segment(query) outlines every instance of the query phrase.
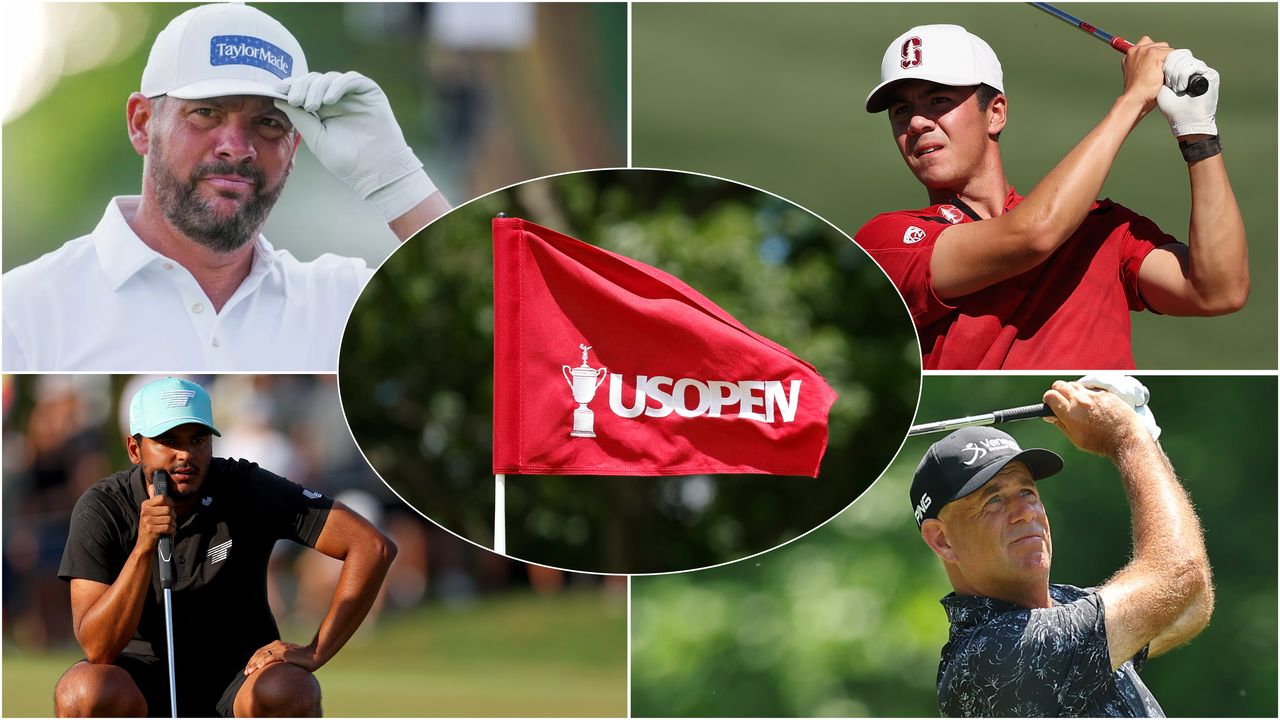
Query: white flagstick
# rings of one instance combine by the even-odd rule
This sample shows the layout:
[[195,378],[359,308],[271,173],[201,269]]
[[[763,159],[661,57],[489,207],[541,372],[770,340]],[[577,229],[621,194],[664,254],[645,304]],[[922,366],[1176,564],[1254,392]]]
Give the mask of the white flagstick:
[[505,507],[505,474],[495,474],[495,510],[493,551],[502,554],[506,554]]

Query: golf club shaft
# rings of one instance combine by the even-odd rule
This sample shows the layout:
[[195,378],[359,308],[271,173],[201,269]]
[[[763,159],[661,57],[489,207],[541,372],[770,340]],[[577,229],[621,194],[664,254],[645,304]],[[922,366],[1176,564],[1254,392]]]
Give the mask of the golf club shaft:
[[[168,662],[171,709],[171,717],[176,718],[176,678],[174,660],[174,644],[172,614],[172,589],[174,575],[173,566],[173,538],[165,534],[158,540],[157,559],[161,586],[163,590]],[[156,496],[168,497],[170,478],[166,471],[157,469],[153,471],[152,478]]]
[[948,431],[970,426],[982,426],[1048,416],[1053,412],[1043,403],[1036,404],[1005,409],[982,414],[916,425],[912,426],[908,432],[908,436],[913,436]]
[[176,678],[174,662],[174,641],[172,607],[172,592],[170,587],[163,588],[164,598],[167,651],[169,667],[169,690],[171,706],[171,718],[177,718],[176,701]]
[[[1084,31],[1106,43],[1121,53],[1126,53],[1135,45],[1121,37],[1110,34],[1048,3],[1040,2],[1032,2],[1028,4]],[[1194,97],[1202,95],[1208,90],[1208,82],[1202,75],[1196,74],[1189,79],[1186,90],[1187,94]]]

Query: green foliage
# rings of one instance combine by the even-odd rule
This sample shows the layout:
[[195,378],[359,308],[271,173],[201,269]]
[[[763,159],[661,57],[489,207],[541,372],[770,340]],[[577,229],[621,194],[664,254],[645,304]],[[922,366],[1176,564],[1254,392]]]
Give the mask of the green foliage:
[[[935,674],[948,626],[938,599],[951,590],[940,565],[920,539],[906,494],[918,459],[941,434],[910,438],[887,472],[851,508],[808,536],[766,555],[724,567],[680,575],[633,579],[632,706],[635,716],[936,716]],[[1216,609],[1210,626],[1190,644],[1149,662],[1142,675],[1167,713],[1179,716],[1275,716],[1277,707],[1276,380],[1272,377],[1147,377],[1154,411],[1164,431],[1161,442],[1197,507],[1215,574]],[[1004,426],[1025,447],[1048,447],[1066,458],[1066,470],[1040,484],[1056,540],[1052,581],[1086,586],[1100,584],[1127,561],[1130,551],[1129,509],[1115,471],[1106,460],[1077,451],[1052,425],[1034,420]],[[1035,402],[1052,381],[1048,377],[929,377],[925,380],[919,420],[938,420]]]
[[[1120,55],[1094,39],[1024,4],[700,4],[652,3],[633,8],[633,157],[635,164],[706,172],[757,185],[808,207],[851,234],[878,213],[927,205],[926,195],[902,164],[883,115],[864,112],[865,95],[878,83],[881,55],[894,36],[919,23],[958,23],[988,40],[1002,60],[1010,117],[1000,142],[1009,182],[1025,194],[1099,121],[1121,89]],[[1251,241],[1252,295],[1243,312],[1219,318],[1168,318],[1146,313],[1133,314],[1133,346],[1138,368],[1275,368],[1276,358],[1276,258],[1274,236],[1276,185],[1276,8],[1275,4],[1181,3],[1166,5],[1100,3],[1065,7],[1100,27],[1136,42],[1143,33],[1192,50],[1222,74],[1222,92],[1217,118],[1226,149],[1225,156]],[[1189,196],[1186,168],[1161,114],[1154,110],[1129,137],[1101,193],[1155,220],[1166,232],[1186,240]]]
[[[565,567],[613,572],[655,572],[710,565],[757,553],[803,533],[835,514],[868,486],[892,456],[912,415],[918,388],[918,348],[903,305],[879,269],[845,237],[810,214],[772,196],[714,178],[654,171],[600,171],[559,176],[490,195],[462,207],[418,234],[383,265],[358,302],[344,337],[339,371],[344,407],[356,438],[369,460],[404,499],[447,528],[487,547],[492,539],[493,480],[490,474],[492,378],[492,254],[489,226],[497,212],[527,219],[653,265],[680,277],[747,325],[815,365],[841,396],[831,413],[829,446],[819,479],[745,475],[694,478],[516,476],[507,479],[508,548],[513,556]],[[711,489],[714,498],[702,509],[681,500],[693,483]]]

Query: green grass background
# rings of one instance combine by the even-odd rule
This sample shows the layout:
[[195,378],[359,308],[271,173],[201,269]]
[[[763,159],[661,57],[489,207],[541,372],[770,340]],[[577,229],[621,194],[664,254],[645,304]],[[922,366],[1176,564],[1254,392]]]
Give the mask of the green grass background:
[[[925,194],[898,157],[885,116],[863,111],[865,96],[878,81],[881,55],[892,38],[916,24],[957,22],[991,43],[1003,62],[1011,118],[1000,142],[1008,178],[1025,194],[1101,118],[1121,89],[1120,55],[1098,41],[1024,4],[640,4],[633,6],[633,165],[705,172],[756,185],[808,207],[851,234],[878,212],[926,205]],[[1139,368],[1274,368],[1276,364],[1276,105],[1277,10],[1275,4],[1201,3],[1135,4],[1066,4],[1061,7],[1104,29],[1136,41],[1143,33],[1191,50],[1222,73],[1218,121],[1228,167],[1249,233],[1253,294],[1243,312],[1220,318],[1168,318],[1145,313],[1133,315],[1134,354]],[[1166,231],[1185,241],[1189,206],[1189,186],[1184,163],[1163,117],[1154,110],[1127,140],[1101,193],[1154,219]]]
[[[508,717],[621,716],[626,714],[626,615],[624,598],[593,590],[564,592],[547,598],[524,592],[481,600],[459,608],[436,604],[394,617],[387,617],[373,630],[362,629],[331,662],[318,671],[326,715],[334,717]],[[72,651],[32,653],[4,647],[3,716],[52,716],[52,692],[58,678],[80,655]],[[305,637],[311,629],[284,630],[285,637]],[[176,648],[179,659],[183,650],[179,637]]]

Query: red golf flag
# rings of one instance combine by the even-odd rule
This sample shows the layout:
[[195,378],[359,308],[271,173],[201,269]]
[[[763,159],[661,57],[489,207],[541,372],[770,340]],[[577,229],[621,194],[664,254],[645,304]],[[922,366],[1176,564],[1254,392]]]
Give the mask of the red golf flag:
[[534,474],[664,475],[707,473],[768,473],[815,476],[827,443],[827,415],[836,395],[816,370],[781,346],[753,332],[692,288],[665,272],[518,218],[494,219],[494,352],[493,473]]

